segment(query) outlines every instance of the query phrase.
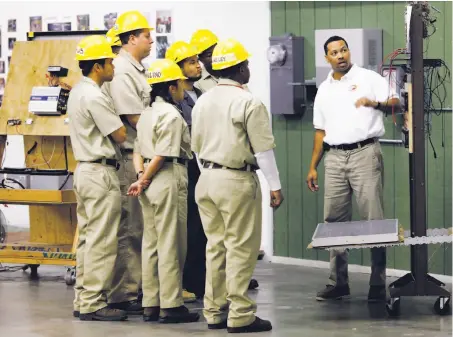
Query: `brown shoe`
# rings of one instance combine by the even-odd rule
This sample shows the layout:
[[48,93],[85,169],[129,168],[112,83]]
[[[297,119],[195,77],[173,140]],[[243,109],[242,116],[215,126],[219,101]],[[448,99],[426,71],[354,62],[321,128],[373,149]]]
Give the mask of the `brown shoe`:
[[144,310],[143,316],[143,320],[147,322],[154,322],[159,320],[160,307],[158,306],[154,306],[156,307],[145,307]]
[[83,321],[123,321],[127,320],[127,314],[125,311],[116,309],[112,309],[107,307],[100,309],[92,313],[84,314],[80,313],[79,319]]

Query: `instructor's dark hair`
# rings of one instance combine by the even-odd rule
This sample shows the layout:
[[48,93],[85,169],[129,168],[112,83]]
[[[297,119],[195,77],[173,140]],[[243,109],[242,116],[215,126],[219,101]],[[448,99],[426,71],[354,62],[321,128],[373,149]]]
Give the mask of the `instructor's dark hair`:
[[347,41],[343,38],[335,35],[336,36],[331,36],[324,44],[324,49],[326,56],[328,52],[328,44],[332,42],[339,41],[344,41],[346,46],[349,48]]
[[122,45],[126,45],[128,42],[131,35],[138,37],[143,31],[143,29],[137,29],[139,30],[135,30],[123,33],[119,35],[120,40],[122,44]]

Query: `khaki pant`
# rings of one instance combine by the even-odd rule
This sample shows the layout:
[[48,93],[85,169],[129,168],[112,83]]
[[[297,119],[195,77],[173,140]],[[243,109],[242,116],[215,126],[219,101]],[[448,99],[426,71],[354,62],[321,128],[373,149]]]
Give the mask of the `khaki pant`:
[[206,254],[206,290],[204,300],[204,315],[209,325],[225,321],[228,304],[230,301],[227,325],[231,327],[242,327],[250,324],[255,320],[256,306],[255,302],[250,299],[247,294],[249,283],[256,265],[260,247],[261,236],[262,198],[260,185],[256,173],[219,169],[203,169],[197,185],[195,195],[199,208],[204,230],[208,240]]
[[109,303],[117,303],[136,300],[138,295],[138,290],[141,285],[141,244],[143,233],[143,222],[142,213],[139,201],[137,197],[127,196],[127,191],[130,185],[136,181],[136,173],[133,165],[132,154],[123,154],[124,159],[118,172],[121,188],[121,196],[122,200],[121,207],[121,220],[118,232],[118,257],[115,264],[112,288],[108,295]]
[[163,309],[179,307],[184,304],[182,293],[182,277],[187,247],[187,168],[181,164],[165,163],[152,180],[151,184],[139,198],[143,210],[144,230],[142,246],[143,294],[143,307],[159,306]]
[[117,254],[117,233],[120,221],[121,199],[120,186],[115,168],[99,164],[85,163],[79,163],[74,174],[74,190],[77,200],[77,218],[79,230],[79,239],[77,249],[76,279],[74,309],[84,314],[94,312],[107,306],[107,300],[106,293],[110,290],[113,272],[113,268]]
[[[325,222],[340,222],[351,221],[352,213],[352,194],[355,195],[359,213],[363,220],[377,220],[384,219],[383,200],[383,173],[384,167],[380,144],[377,142],[351,151],[332,149],[327,152],[325,158],[325,182],[324,215]],[[348,250],[331,250],[330,255],[330,285],[348,285]],[[371,253],[371,270],[370,285],[385,285],[386,273],[386,248],[372,248]]]

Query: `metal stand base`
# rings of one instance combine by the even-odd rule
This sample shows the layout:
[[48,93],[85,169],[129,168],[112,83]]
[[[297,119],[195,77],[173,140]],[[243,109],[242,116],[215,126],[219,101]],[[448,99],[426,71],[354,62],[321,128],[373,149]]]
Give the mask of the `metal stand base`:
[[451,310],[450,304],[451,300],[451,293],[445,288],[445,284],[426,273],[424,277],[416,279],[412,273],[409,273],[390,284],[389,287],[390,298],[386,306],[387,311],[390,317],[396,317],[400,315],[400,297],[405,296],[439,296],[435,302],[433,308],[438,315],[445,315],[450,314]]
[[444,288],[445,284],[431,276],[432,275],[427,274],[421,279],[416,279],[412,273],[409,273],[390,284],[389,287],[390,297],[394,298],[404,296],[442,296],[447,297],[451,296],[450,292]]

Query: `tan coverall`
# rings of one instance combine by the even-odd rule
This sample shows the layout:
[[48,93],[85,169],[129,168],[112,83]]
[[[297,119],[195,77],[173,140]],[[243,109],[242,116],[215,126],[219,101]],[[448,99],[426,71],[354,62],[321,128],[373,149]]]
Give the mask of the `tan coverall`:
[[217,77],[213,76],[206,71],[205,68],[202,68],[202,75],[201,79],[194,83],[194,86],[198,89],[203,93],[207,92],[210,89],[216,86],[219,80]]
[[179,110],[159,97],[156,97],[156,101],[143,112],[137,125],[138,134],[135,149],[145,159],[145,166],[155,156],[168,157],[162,167],[152,179],[150,186],[145,190],[139,198],[142,207],[144,222],[144,232],[142,250],[143,287],[143,307],[154,307],[159,306],[163,309],[181,307],[184,303],[182,293],[182,275],[186,257],[187,243],[187,189],[188,185],[187,168],[187,161],[192,158],[190,143],[190,135],[188,126]]
[[116,113],[121,116],[127,131],[127,141],[120,145],[123,158],[123,162],[118,172],[121,186],[122,200],[121,221],[118,236],[118,258],[116,263],[112,290],[108,293],[109,303],[116,303],[137,300],[138,289],[141,283],[141,244],[143,233],[143,219],[139,201],[137,197],[126,196],[127,190],[132,183],[136,181],[136,174],[133,163],[133,149],[137,131],[126,121],[126,115],[141,114],[145,108],[149,106],[150,100],[150,87],[146,79],[146,74],[144,66],[133,58],[130,53],[121,48],[118,57],[114,59],[115,73],[113,80],[103,85],[103,90],[112,100]]
[[[79,238],[77,248],[77,258],[74,309],[82,314],[92,313],[107,306],[107,293],[111,287],[114,264],[117,254],[117,233],[120,222],[121,204],[121,198],[120,185],[115,166],[107,164],[105,160],[108,159],[114,162],[118,159],[115,145],[108,135],[122,127],[123,123],[115,112],[111,103],[94,81],[87,77],[83,78],[71,91],[68,102],[68,110],[70,138],[75,158],[78,162],[74,175],[74,190],[77,200],[77,218],[79,230]],[[103,163],[91,163],[97,160],[103,160]]]
[[228,327],[242,327],[255,322],[256,305],[247,295],[248,286],[257,261],[261,242],[262,198],[258,175],[251,168],[257,165],[254,154],[275,148],[274,140],[270,126],[268,113],[264,105],[236,82],[221,78],[218,85],[201,96],[196,103],[192,113],[192,149],[204,164],[196,189],[196,200],[199,208],[204,230],[208,239],[206,256],[207,262],[206,291],[204,302],[204,315],[209,324],[218,324],[225,320],[227,304],[229,301]]

